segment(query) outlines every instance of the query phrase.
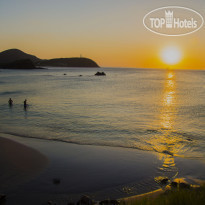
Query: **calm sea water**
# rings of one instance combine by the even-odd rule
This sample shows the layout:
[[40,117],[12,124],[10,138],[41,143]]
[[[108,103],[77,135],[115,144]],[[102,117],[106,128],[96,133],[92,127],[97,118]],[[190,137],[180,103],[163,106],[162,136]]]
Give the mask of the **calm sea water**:
[[[179,70],[175,71],[167,70],[136,69],[116,68],[106,68],[102,69],[108,75],[99,77],[94,76],[95,72],[101,69],[85,68],[51,68],[53,69],[27,71],[1,70],[0,75],[0,132],[26,137],[41,138],[51,140],[58,140],[72,143],[109,146],[131,148],[156,152],[163,159],[163,165],[161,169],[166,170],[173,169],[175,156],[186,158],[199,159],[205,161],[205,71],[197,71]],[[11,109],[8,105],[8,99],[11,97],[15,103]],[[25,110],[23,106],[24,99],[28,100],[29,107]]]

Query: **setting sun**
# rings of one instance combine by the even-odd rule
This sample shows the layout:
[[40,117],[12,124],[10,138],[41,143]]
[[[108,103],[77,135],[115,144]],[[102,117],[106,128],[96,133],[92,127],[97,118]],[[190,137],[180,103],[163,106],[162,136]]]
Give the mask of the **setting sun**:
[[174,65],[180,62],[182,58],[182,54],[181,50],[177,47],[173,46],[170,46],[165,48],[161,51],[160,56],[163,62],[169,65]]

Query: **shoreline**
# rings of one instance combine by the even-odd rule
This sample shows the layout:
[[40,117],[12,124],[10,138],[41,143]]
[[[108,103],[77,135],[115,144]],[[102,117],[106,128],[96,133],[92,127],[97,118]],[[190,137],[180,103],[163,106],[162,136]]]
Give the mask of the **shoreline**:
[[152,198],[152,199],[156,197],[157,197],[165,192],[165,191],[161,188],[150,192],[149,192],[142,194],[136,195],[129,197],[118,199],[121,201],[126,203],[130,203],[146,198]]
[[[8,200],[6,204],[10,205],[17,201],[22,204],[39,204],[50,200],[53,201],[58,202],[58,204],[67,204],[64,202],[76,202],[83,195],[88,195],[92,198],[97,201],[108,199],[136,199],[136,198],[159,194],[161,193],[160,186],[154,181],[154,177],[159,175],[159,168],[162,162],[158,159],[157,155],[149,152],[131,149],[85,145],[79,145],[60,142],[28,138],[24,138],[17,136],[13,136],[6,134],[0,134],[10,143],[5,146],[9,147],[12,143],[17,147],[21,146],[26,147],[26,153],[31,151],[38,155],[38,154],[45,159],[42,164],[42,169],[26,181],[17,186],[18,190],[14,189],[10,191],[6,192],[8,196]],[[178,164],[188,169],[190,165],[190,160],[178,159]],[[9,158],[7,162],[12,161],[12,154],[7,152]],[[0,193],[5,193],[2,189],[0,189]],[[28,167],[24,161],[25,168],[29,168]],[[201,171],[205,170],[205,165]],[[5,159],[5,155],[1,155]],[[11,166],[7,168],[11,170]],[[26,173],[29,174],[30,170]]]
[[[24,197],[25,204],[32,199],[34,205],[47,200],[57,201],[61,200],[72,201],[78,201],[82,195],[88,195],[97,200],[103,200],[109,198],[121,198],[125,196],[130,196],[137,193],[136,190],[128,190],[140,183],[138,192],[144,193],[146,187],[143,185],[147,183],[151,186],[152,183],[155,183],[151,174],[157,172],[156,164],[159,164],[160,162],[155,155],[142,151],[138,151],[131,149],[114,148],[85,145],[79,145],[53,141],[32,139],[10,136],[6,134],[0,134],[15,143],[19,143],[25,146],[35,150],[47,158],[49,162],[48,166],[34,179],[18,187],[18,191],[13,190],[10,192],[5,193],[11,196],[7,204],[12,204],[13,200],[21,202]],[[150,191],[159,186],[156,184],[152,184],[153,188],[147,187]],[[53,179],[59,179],[59,183],[55,184]],[[35,199],[37,195],[39,200]],[[141,161],[143,157],[143,163]]]

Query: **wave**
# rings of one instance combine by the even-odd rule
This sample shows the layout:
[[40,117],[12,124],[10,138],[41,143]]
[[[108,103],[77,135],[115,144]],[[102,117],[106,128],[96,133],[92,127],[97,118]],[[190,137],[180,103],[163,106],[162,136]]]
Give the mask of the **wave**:
[[163,134],[164,131],[169,131],[170,135],[175,135],[183,137],[183,140],[185,140],[181,142],[187,141],[191,142],[200,137],[200,135],[199,135],[195,133],[196,134],[182,132],[169,130],[170,129],[160,128],[158,129],[148,129],[146,130],[147,134],[153,133],[156,134]]
[[0,95],[9,95],[22,94],[24,92],[20,91],[7,91],[5,92],[0,92]]
[[[187,154],[187,155],[177,153],[173,153],[172,151],[164,149],[155,149],[155,147],[150,144],[145,142],[145,144],[140,143],[126,144],[127,145],[120,144],[116,142],[110,142],[110,141],[106,143],[104,142],[100,142],[94,141],[90,142],[79,140],[81,141],[74,140],[55,138],[47,138],[38,136],[34,136],[26,134],[21,134],[13,132],[3,132],[5,131],[1,132],[0,133],[14,136],[19,137],[36,139],[43,140],[60,142],[73,144],[80,145],[99,146],[114,147],[119,148],[134,149],[142,151],[146,151],[153,152],[161,154],[168,155],[171,157],[189,158],[193,158],[193,156]],[[155,133],[160,131],[155,130],[154,133]],[[187,140],[188,143],[191,143],[189,142],[191,141]],[[184,143],[184,142],[185,141],[181,142]],[[200,158],[202,157],[197,157]]]
[[128,146],[118,145],[110,144],[110,145],[103,143],[92,143],[79,141],[75,141],[66,139],[67,140],[56,138],[46,138],[34,136],[21,134],[16,133],[12,132],[0,132],[2,134],[10,135],[18,137],[27,138],[43,140],[52,141],[62,142],[67,143],[81,145],[86,145],[101,146],[116,147],[125,148],[129,148],[136,149],[144,151],[152,151],[152,150],[140,148],[141,147]]

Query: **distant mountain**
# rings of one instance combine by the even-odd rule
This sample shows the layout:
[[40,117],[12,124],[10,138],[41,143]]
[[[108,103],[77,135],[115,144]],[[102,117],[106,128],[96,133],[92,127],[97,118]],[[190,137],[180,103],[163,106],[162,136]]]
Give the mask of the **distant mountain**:
[[[36,69],[36,67],[33,62],[29,59],[25,59],[21,60],[18,60],[8,64],[3,65],[2,68],[9,69]],[[40,69],[39,67],[38,69]]]
[[38,62],[39,67],[40,66],[44,66],[59,67],[100,67],[97,64],[97,63],[90,59],[86,58],[79,57],[81,58],[59,58],[47,60],[42,60]]
[[0,65],[4,65],[9,64],[15,61],[27,59],[31,60],[34,64],[35,63],[41,60],[42,59],[40,59],[35,56],[25,53],[18,49],[8,49],[10,50],[6,50],[2,52],[0,52]]
[[45,60],[40,59],[33,55],[28,54],[18,49],[10,49],[0,53],[0,66],[1,68],[24,69],[32,69],[39,68],[35,66],[39,66],[64,67],[99,67],[96,62],[88,58],[57,58],[53,59]]

